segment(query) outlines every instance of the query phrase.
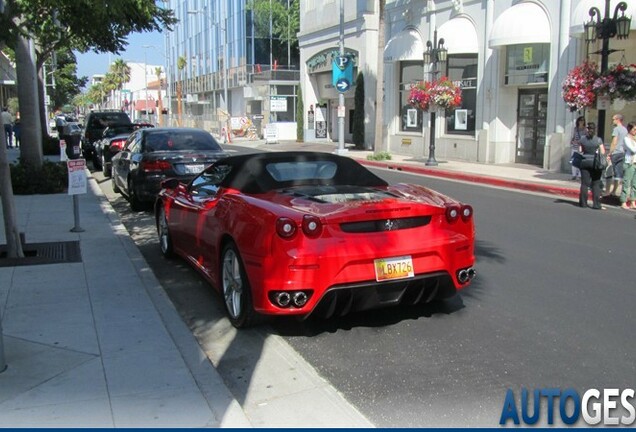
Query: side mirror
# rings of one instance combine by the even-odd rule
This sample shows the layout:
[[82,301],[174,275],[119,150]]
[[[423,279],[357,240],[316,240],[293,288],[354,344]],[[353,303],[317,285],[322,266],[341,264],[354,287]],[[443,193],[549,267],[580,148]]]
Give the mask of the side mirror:
[[174,178],[170,178],[161,182],[161,187],[165,189],[176,189],[179,185],[180,183],[178,179]]

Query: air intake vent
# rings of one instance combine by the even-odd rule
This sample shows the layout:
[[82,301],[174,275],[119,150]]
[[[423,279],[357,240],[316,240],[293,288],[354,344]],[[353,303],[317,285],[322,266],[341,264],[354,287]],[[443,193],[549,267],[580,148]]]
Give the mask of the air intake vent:
[[340,225],[342,230],[349,233],[362,233],[377,232],[390,231],[413,228],[424,226],[430,223],[431,219],[431,216],[421,216],[419,217],[386,219],[358,222],[344,223]]

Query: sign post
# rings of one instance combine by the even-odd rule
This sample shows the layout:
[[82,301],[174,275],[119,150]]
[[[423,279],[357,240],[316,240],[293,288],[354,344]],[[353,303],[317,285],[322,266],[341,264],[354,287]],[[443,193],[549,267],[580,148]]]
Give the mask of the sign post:
[[78,194],[85,194],[87,191],[86,160],[84,159],[67,160],[68,176],[68,194],[73,196],[74,222],[74,227],[69,231],[74,232],[82,232],[85,230],[80,227],[79,204],[77,197]]

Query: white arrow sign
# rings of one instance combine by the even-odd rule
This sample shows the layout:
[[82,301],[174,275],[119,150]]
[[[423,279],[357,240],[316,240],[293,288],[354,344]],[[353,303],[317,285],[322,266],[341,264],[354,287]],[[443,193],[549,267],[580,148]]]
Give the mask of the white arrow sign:
[[349,88],[350,87],[350,83],[345,79],[339,79],[336,85],[338,91],[342,92],[346,92]]

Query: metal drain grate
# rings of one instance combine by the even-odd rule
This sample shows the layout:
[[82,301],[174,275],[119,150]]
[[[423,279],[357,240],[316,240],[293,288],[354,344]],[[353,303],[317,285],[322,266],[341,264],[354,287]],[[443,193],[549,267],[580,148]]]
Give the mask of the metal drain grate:
[[57,242],[39,243],[23,244],[23,250],[26,258],[7,258],[6,255],[7,250],[6,245],[0,245],[0,267],[9,267],[31,265],[51,264],[64,263],[81,262],[82,260],[79,241],[67,241],[65,242]]

